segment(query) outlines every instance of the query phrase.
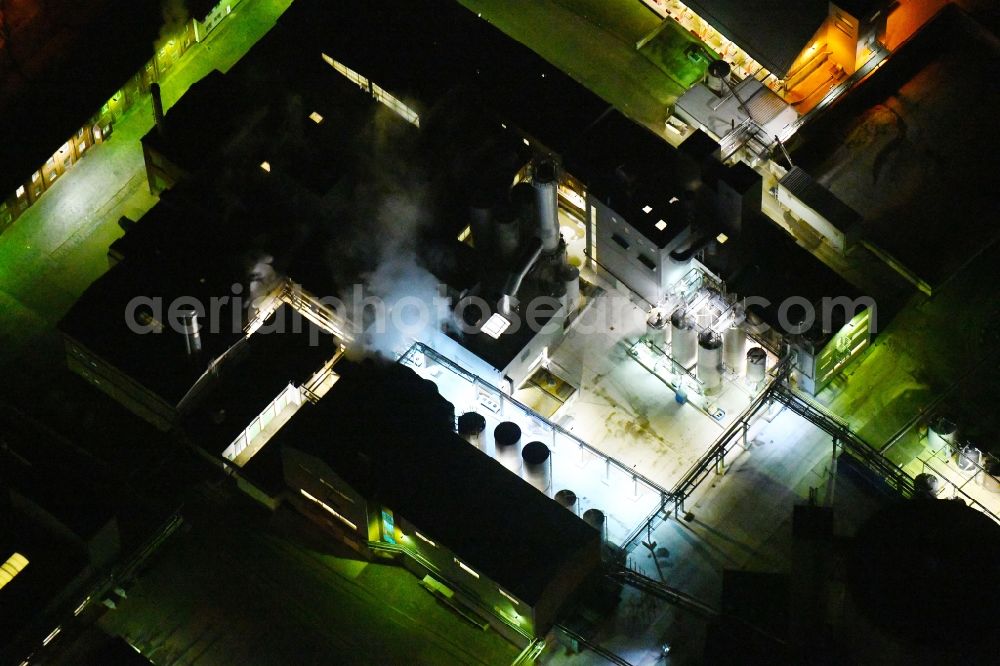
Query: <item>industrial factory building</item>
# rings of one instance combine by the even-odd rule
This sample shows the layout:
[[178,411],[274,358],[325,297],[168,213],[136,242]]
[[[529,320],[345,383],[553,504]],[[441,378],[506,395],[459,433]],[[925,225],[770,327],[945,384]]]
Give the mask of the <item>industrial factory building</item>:
[[742,2],[738,0],[644,0],[657,12],[691,30],[738,70],[742,78],[756,78],[783,94],[792,90],[820,68],[829,69],[841,77],[852,74],[878,50],[885,35],[886,23],[891,4],[885,0],[805,0],[798,2]]
[[431,592],[461,613],[484,617],[504,632],[529,638],[544,635],[582,584],[597,572],[601,557],[601,533],[490,458],[455,433],[454,406],[441,397],[436,386],[403,365],[367,361],[359,365],[341,364],[341,380],[324,399],[301,410],[271,443],[283,450],[284,472],[296,506],[368,555],[402,556]]

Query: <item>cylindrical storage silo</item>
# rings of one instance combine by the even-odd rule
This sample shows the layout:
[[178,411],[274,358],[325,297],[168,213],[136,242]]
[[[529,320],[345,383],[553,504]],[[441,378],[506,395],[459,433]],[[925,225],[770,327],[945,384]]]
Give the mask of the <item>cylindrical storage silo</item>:
[[667,319],[659,309],[653,309],[647,318],[646,325],[646,340],[649,344],[662,350],[666,349],[668,333],[670,329]]
[[467,412],[458,417],[457,423],[458,427],[458,434],[479,449],[485,451],[485,443],[483,435],[486,427],[486,421],[484,416],[475,412]]
[[958,448],[955,455],[957,467],[962,471],[971,472],[975,470],[980,466],[982,458],[982,454],[980,450],[972,445],[967,444]]
[[765,351],[759,347],[751,347],[746,354],[746,380],[753,385],[758,385],[765,380],[766,373],[766,368],[767,356]]
[[731,66],[723,60],[715,60],[709,64],[706,74],[705,85],[710,90],[717,96],[721,96],[725,87],[725,80],[730,76],[731,70]]
[[942,416],[936,419],[928,428],[928,444],[941,460],[950,460],[953,454],[958,431],[956,424],[952,421]]
[[523,463],[522,476],[526,481],[542,492],[547,494],[551,485],[552,467],[551,449],[542,442],[533,440],[524,446],[521,453]]
[[1000,493],[1000,461],[990,457],[984,462],[984,472],[979,475],[980,483],[989,491],[995,493]]
[[689,370],[695,363],[697,359],[697,332],[692,318],[682,309],[678,309],[671,316],[671,356],[681,366]]
[[704,392],[709,395],[718,393],[722,386],[722,338],[715,331],[707,330],[699,335],[698,340],[697,363],[697,377],[703,384]]
[[505,421],[497,425],[494,431],[495,459],[514,473],[520,474],[521,464],[520,446],[521,442],[521,429],[515,422]]
[[602,542],[607,540],[607,524],[605,515],[600,509],[592,508],[585,511],[582,516],[583,520],[589,525],[595,529],[601,534]]
[[567,266],[563,272],[561,278],[565,287],[565,292],[564,301],[566,308],[566,315],[568,317],[575,313],[579,307],[580,297],[580,273],[579,269],[573,266]]
[[571,490],[567,489],[563,489],[556,492],[554,498],[560,505],[578,515],[579,506],[576,494]]
[[723,359],[725,366],[738,376],[743,374],[746,360],[746,335],[742,323],[735,323],[725,330],[723,337]]

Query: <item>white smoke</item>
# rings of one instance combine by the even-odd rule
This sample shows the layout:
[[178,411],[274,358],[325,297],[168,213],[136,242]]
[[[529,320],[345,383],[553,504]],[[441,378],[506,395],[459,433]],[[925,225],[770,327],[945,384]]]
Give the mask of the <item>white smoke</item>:
[[454,329],[453,316],[441,291],[439,280],[419,263],[417,251],[421,230],[428,222],[427,186],[413,162],[401,155],[392,130],[386,130],[376,116],[376,160],[372,170],[380,181],[375,188],[376,205],[373,218],[364,220],[365,242],[373,245],[377,268],[362,276],[362,282],[342,297],[354,319],[355,329],[364,329],[349,352],[355,355],[377,355],[395,359],[416,341],[433,346],[445,327]]

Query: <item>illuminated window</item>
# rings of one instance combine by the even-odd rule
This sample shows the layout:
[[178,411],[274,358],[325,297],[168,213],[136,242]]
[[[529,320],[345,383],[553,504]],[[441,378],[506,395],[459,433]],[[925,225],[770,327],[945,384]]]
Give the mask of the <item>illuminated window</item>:
[[260,164],[260,168],[269,173],[271,170],[271,166],[269,162],[268,161],[264,161]]
[[725,243],[728,239],[727,235],[723,233],[720,233],[716,238],[717,241],[721,244]]
[[436,547],[436,543],[430,539],[418,532],[414,532],[415,536],[419,539],[427,543],[432,546]]
[[356,524],[349,520],[338,512],[332,507],[312,495],[303,489],[300,489],[301,494],[308,499],[317,504],[326,511],[354,530],[358,529]]
[[43,641],[41,645],[46,646],[53,640],[61,633],[61,627],[56,627]]
[[652,207],[648,205],[647,205],[642,208],[642,209],[644,213],[648,214],[652,211]]
[[22,197],[25,193],[25,187],[23,186],[19,186],[16,191],[16,197],[18,198]]
[[15,552],[9,557],[3,565],[0,565],[0,590],[28,565],[29,560],[19,553]]
[[495,339],[499,339],[500,335],[509,327],[511,322],[498,313],[493,313],[482,328],[481,331],[494,338]]
[[462,570],[476,578],[480,578],[480,574],[475,571],[471,568],[456,558],[454,560]]
[[463,243],[471,234],[471,226],[468,226],[458,235],[457,240]]
[[530,147],[530,143],[528,139],[524,138],[522,140],[524,144],[525,145]]
[[655,226],[658,230],[662,231],[666,229],[667,225],[666,221],[665,221],[661,219],[655,224]]
[[321,123],[324,119],[322,115],[315,111],[308,116],[312,121],[317,124]]
[[509,600],[515,605],[519,605],[519,601],[517,599],[500,588],[498,588],[500,594]]

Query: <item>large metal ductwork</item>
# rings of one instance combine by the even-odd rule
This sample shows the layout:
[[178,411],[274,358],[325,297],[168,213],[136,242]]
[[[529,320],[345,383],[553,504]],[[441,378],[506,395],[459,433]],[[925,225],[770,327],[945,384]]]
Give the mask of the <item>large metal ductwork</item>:
[[535,166],[532,178],[532,183],[535,189],[536,204],[539,224],[538,230],[543,252],[550,253],[558,250],[560,238],[560,230],[558,218],[558,175],[557,168],[554,162],[546,160],[540,162]]
[[499,308],[500,314],[505,316],[510,314],[514,305],[514,300],[525,278],[542,254],[542,246],[538,244],[528,257],[518,272],[511,274],[504,288],[504,291],[500,301]]

